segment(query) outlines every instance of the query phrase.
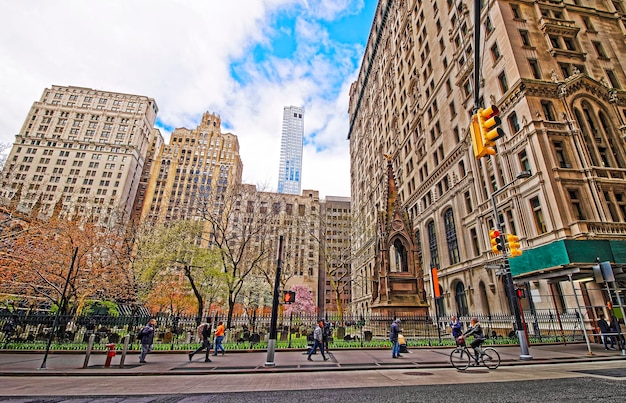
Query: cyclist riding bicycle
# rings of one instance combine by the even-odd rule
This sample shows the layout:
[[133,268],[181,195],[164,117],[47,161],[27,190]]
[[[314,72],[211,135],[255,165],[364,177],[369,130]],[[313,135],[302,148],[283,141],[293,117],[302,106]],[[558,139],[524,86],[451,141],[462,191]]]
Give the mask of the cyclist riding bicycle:
[[470,326],[457,340],[461,345],[465,337],[472,335],[474,336],[474,339],[470,345],[474,349],[475,355],[475,360],[478,361],[480,355],[478,350],[482,344],[486,339],[483,332],[482,327],[477,317],[472,317],[470,321]]

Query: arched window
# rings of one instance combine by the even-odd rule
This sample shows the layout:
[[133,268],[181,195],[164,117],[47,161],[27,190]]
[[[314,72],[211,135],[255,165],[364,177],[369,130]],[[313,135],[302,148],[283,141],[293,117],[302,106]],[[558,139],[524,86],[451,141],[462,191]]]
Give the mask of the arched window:
[[585,145],[587,147],[587,151],[590,156],[592,165],[596,166],[600,165],[598,163],[597,156],[595,150],[594,141],[590,129],[587,125],[579,109],[574,109],[574,112],[578,125],[582,131]]
[[469,314],[464,284],[461,282],[457,282],[455,289],[455,298],[457,309],[458,316],[465,316]]
[[452,209],[450,207],[444,214],[444,218],[446,233],[446,240],[448,247],[450,262],[451,265],[456,264],[460,262],[460,256],[457,237]]
[[441,285],[439,285],[439,293],[440,297],[435,300],[437,312],[439,316],[444,316],[445,314],[445,306],[443,294],[443,289]]
[[488,298],[487,291],[485,284],[482,280],[479,284],[480,295],[483,308],[483,313],[487,312],[486,313],[486,314],[491,315],[490,307]]
[[408,272],[408,266],[407,253],[406,249],[404,245],[400,239],[396,239],[391,246],[389,251],[390,267],[390,272]]
[[435,267],[439,267],[439,261],[437,247],[437,241],[435,229],[435,225],[434,221],[430,221],[427,226],[428,235],[429,241],[429,247],[431,259],[431,265]]
[[423,255],[421,240],[421,234],[419,228],[415,233],[416,246],[418,259],[417,265],[420,269],[422,267]]

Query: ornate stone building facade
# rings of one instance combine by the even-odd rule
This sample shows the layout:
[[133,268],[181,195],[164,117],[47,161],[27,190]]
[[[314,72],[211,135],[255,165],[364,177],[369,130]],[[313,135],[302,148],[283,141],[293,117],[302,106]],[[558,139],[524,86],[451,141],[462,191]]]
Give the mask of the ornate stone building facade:
[[171,135],[169,144],[162,147],[159,151],[150,176],[142,211],[142,216],[151,221],[165,221],[189,219],[197,219],[205,208],[219,209],[219,196],[225,194],[234,186],[241,184],[243,166],[239,153],[239,143],[236,134],[221,132],[221,118],[217,115],[205,112],[197,129],[176,128]]
[[[447,0],[380,0],[359,75],[350,92],[350,128],[352,204],[354,223],[353,299],[358,313],[371,313],[373,290],[367,285],[374,272],[376,257],[376,213],[384,203],[386,153],[390,155],[399,190],[399,198],[412,219],[419,259],[425,275],[427,299],[441,314],[496,313],[510,311],[503,278],[490,268],[501,263],[502,256],[491,252],[488,233],[495,225],[493,200],[505,232],[519,235],[524,255],[509,260],[516,283],[528,289],[523,309],[567,311],[575,309],[578,297],[591,324],[610,299],[593,280],[592,269],[597,259],[611,262],[617,273],[626,263],[626,167],[624,141],[626,134],[626,73],[625,12],[622,1],[487,1],[480,15],[480,103],[499,107],[506,135],[497,141],[497,155],[475,160],[468,129],[474,105],[473,3]],[[442,298],[433,298],[429,267],[437,267]],[[531,171],[528,179],[516,180],[520,171]]]

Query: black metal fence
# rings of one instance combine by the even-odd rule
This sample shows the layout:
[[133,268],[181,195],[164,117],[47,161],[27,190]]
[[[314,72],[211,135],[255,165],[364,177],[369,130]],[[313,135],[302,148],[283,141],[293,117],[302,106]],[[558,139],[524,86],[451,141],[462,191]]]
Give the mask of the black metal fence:
[[[389,327],[395,317],[369,315],[365,317],[346,315],[340,316],[329,314],[322,317],[312,314],[280,315],[278,322],[278,342],[289,341],[289,346],[297,347],[306,342],[306,337],[312,333],[317,321],[322,318],[330,322],[333,330],[333,342],[337,345],[356,346],[355,342],[362,346],[366,343],[382,343],[388,340]],[[81,344],[86,342],[93,333],[97,344],[120,343],[126,335],[130,335],[130,343],[135,342],[138,330],[146,324],[152,316],[142,315],[138,316],[96,316],[60,317],[59,325],[53,339],[57,344]],[[590,337],[596,333],[594,324],[587,319],[581,320],[575,311],[562,313],[551,311],[541,311],[533,314],[525,313],[524,320],[530,343],[579,341],[584,340],[583,325]],[[5,347],[10,343],[35,343],[48,341],[54,321],[54,315],[41,313],[26,315],[0,313],[0,339]],[[412,346],[427,345],[452,345],[453,341],[450,335],[450,316],[400,316],[402,333]],[[157,326],[155,338],[156,348],[183,349],[196,342],[196,318],[167,315],[155,315]],[[270,329],[271,316],[267,315],[251,315],[243,314],[232,318],[226,337],[226,343],[239,344],[241,349],[265,342]],[[466,329],[472,316],[476,316],[481,323],[490,343],[516,343],[514,316],[507,314],[469,315],[459,317]],[[215,315],[209,319],[214,324],[221,320],[227,322],[224,316]]]

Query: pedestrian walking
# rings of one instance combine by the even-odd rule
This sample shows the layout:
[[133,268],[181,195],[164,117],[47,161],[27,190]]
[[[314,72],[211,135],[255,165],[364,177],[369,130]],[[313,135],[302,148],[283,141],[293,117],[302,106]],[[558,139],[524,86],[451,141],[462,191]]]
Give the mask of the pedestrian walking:
[[390,340],[392,344],[392,358],[402,357],[400,354],[400,347],[398,338],[400,331],[400,319],[395,319],[392,323],[390,327]]
[[225,354],[225,350],[222,344],[223,338],[224,340],[225,331],[225,327],[223,323],[223,321],[219,321],[217,327],[215,331],[215,339],[214,356],[218,356],[218,350],[221,350],[223,355]]
[[156,320],[153,317],[147,324],[140,332],[139,334],[141,338],[141,352],[139,358],[139,363],[146,363],[145,359],[148,353],[152,351],[154,335],[155,333]]
[[[462,324],[454,314],[451,318],[449,326],[450,326],[452,335],[455,340],[462,334]],[[458,343],[457,341],[457,345],[458,347]]]
[[324,353],[323,333],[324,325],[324,320],[319,320],[313,334],[314,342],[312,347],[309,351],[307,360],[312,361],[311,355],[315,353],[318,347],[319,347],[322,356],[324,361],[328,360]]
[[211,362],[209,357],[212,346],[211,339],[211,325],[208,323],[203,323],[197,327],[197,331],[198,337],[202,340],[202,345],[197,349],[195,351],[188,354],[189,361],[192,361],[193,356],[197,353],[201,352],[202,350],[206,349],[205,358],[205,362]]
[[625,348],[626,340],[623,334],[622,333],[620,324],[617,318],[613,315],[612,314],[611,319],[611,320],[609,325],[611,333],[615,334],[615,338],[619,350],[624,350]]
[[329,340],[332,336],[332,328],[330,322],[326,320],[324,320],[323,325],[324,323],[323,332],[323,342],[325,351],[328,352],[329,350]]
[[[611,330],[609,325],[604,318],[604,314],[600,314],[598,320],[597,325],[600,330],[601,336],[602,337],[605,350],[609,350],[610,349],[614,350],[615,348],[614,342],[612,337],[610,336]],[[610,347],[607,345],[610,341]]]

